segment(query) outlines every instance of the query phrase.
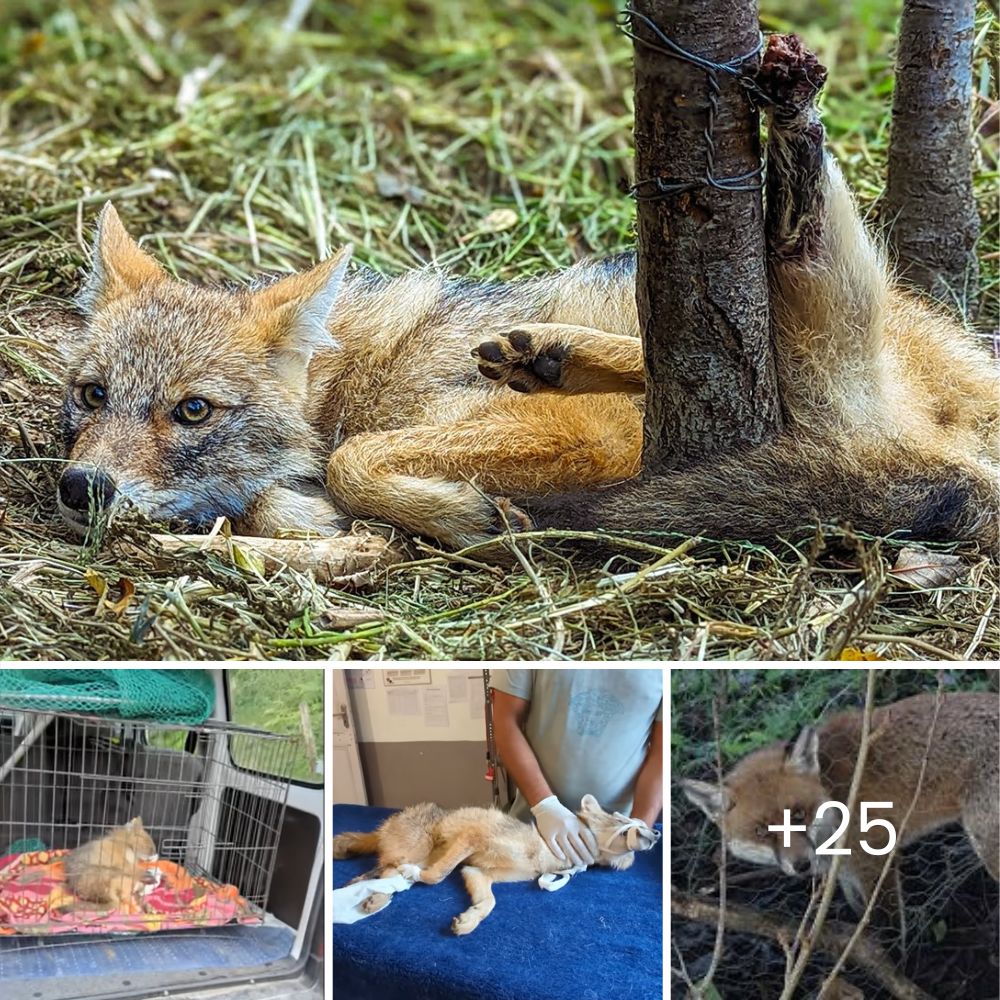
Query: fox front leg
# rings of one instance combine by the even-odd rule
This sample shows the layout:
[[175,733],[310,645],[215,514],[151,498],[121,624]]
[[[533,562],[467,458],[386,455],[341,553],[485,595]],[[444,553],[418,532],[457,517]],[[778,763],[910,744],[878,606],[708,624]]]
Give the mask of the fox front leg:
[[263,537],[273,537],[289,531],[328,535],[350,528],[350,520],[341,513],[326,496],[306,494],[281,486],[267,487],[254,501],[243,516],[237,519],[234,526],[238,532]]

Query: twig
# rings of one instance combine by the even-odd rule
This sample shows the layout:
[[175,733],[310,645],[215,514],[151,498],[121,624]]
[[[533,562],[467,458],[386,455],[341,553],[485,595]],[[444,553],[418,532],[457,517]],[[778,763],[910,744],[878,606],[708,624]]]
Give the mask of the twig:
[[963,656],[945,650],[925,640],[919,638],[866,632],[857,634],[854,638],[859,642],[882,643],[892,643],[905,644],[932,654],[935,658],[956,661],[963,661]]
[[[900,972],[896,968],[884,951],[870,938],[864,935],[852,952],[852,962],[876,979],[897,1000],[934,1000],[927,994]],[[726,909],[726,923],[731,931],[766,937],[779,943],[791,939],[795,932],[795,925],[778,918],[743,906],[729,904]],[[719,921],[718,905],[703,902],[672,888],[671,895],[671,912],[679,917],[712,925]],[[813,944],[828,955],[839,954],[851,939],[854,928],[835,921],[829,921],[816,936]]]
[[[806,968],[814,945],[823,927],[837,884],[837,879],[843,855],[835,854],[826,878],[826,882],[815,919],[802,942],[802,946],[791,972],[786,978],[780,1000],[792,1000],[796,988]],[[876,671],[872,668],[868,673],[860,742],[846,806],[849,817],[853,816],[868,753],[871,721],[874,704],[874,688]],[[848,825],[835,846],[840,849],[845,842],[850,825]]]
[[[719,898],[718,919],[711,963],[704,977],[696,987],[696,995],[703,998],[711,986],[721,960],[724,943],[727,896],[727,855],[724,846],[720,854],[719,877]],[[729,672],[724,669],[719,671],[717,692],[712,701],[712,711],[716,761],[716,776],[720,795],[724,795],[719,710],[720,696],[724,696]],[[722,845],[727,843],[726,817],[727,811],[724,804],[719,813],[719,823]]]
[[[912,799],[896,833],[894,848],[887,855],[876,883],[871,893],[865,909],[854,932],[820,990],[820,997],[846,962],[852,949],[868,924],[882,885],[892,866],[897,852],[902,846],[904,832],[915,808],[922,789],[941,705],[943,692],[940,674],[939,676],[934,711],[916,785]],[[897,895],[897,905],[901,914],[904,904],[903,899]],[[862,735],[863,741],[868,733],[866,728]],[[853,803],[849,809],[853,814]]]

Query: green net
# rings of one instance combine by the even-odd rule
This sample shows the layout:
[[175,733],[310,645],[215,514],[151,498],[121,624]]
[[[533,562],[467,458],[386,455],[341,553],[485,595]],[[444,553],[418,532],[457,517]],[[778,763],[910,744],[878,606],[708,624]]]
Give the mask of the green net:
[[211,713],[216,699],[213,681],[208,671],[197,669],[0,669],[0,705],[14,709],[47,712],[80,712],[127,719],[137,719],[188,725],[202,723]]

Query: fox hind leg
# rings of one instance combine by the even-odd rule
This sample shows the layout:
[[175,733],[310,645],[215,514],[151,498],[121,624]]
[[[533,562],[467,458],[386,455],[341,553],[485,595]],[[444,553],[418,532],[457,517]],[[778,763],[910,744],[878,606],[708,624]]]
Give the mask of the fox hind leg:
[[388,521],[408,532],[430,536],[451,547],[470,545],[504,533],[508,524],[516,531],[531,526],[523,512],[491,498],[573,489],[585,484],[607,482],[628,478],[638,471],[641,443],[641,414],[627,399],[611,396],[593,397],[593,405],[582,407],[552,396],[517,397],[512,394],[491,401],[473,418],[440,425],[422,425],[395,431],[359,434],[349,438],[330,456],[326,484],[335,501],[357,517]]
[[646,384],[642,348],[639,338],[608,333],[586,327],[563,324],[526,324],[496,339],[481,343],[472,353],[484,377],[522,393],[557,392],[565,395],[597,392],[642,393]]
[[783,398],[792,417],[822,408],[832,416],[846,414],[852,424],[869,422],[880,413],[883,380],[883,324],[887,312],[890,280],[886,263],[862,223],[840,170],[824,149],[824,131],[815,103],[827,72],[795,36],[771,36],[756,83],[772,103],[769,109],[766,237],[770,279]]
[[438,884],[445,878],[463,861],[473,852],[473,846],[462,839],[456,839],[442,846],[432,854],[426,866],[421,869],[415,866],[412,873],[418,881],[430,885]]
[[477,928],[483,919],[491,913],[495,906],[495,899],[492,889],[492,879],[478,867],[466,866],[462,870],[462,876],[473,905],[455,918],[452,923],[452,932],[460,936],[470,933]]

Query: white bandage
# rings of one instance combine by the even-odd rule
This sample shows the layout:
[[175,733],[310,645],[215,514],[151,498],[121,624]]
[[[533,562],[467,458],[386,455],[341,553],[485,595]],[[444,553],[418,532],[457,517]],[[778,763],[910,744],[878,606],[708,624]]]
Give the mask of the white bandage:
[[361,910],[361,903],[370,896],[378,892],[390,895],[410,888],[413,883],[399,874],[391,877],[361,880],[333,891],[333,923],[351,924],[372,915]]
[[538,880],[538,885],[543,889],[549,891],[555,891],[565,886],[573,875],[586,870],[586,866],[576,866],[555,872],[543,873]]

